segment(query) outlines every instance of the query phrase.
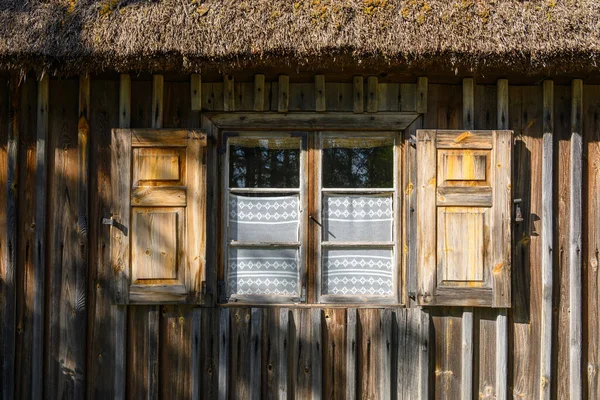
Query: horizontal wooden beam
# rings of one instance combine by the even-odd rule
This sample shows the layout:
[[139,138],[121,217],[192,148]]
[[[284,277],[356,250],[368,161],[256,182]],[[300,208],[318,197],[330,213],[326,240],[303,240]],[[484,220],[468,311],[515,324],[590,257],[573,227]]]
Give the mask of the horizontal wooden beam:
[[410,125],[419,115],[411,112],[367,114],[341,113],[322,113],[302,112],[285,114],[279,113],[241,113],[206,113],[207,118],[211,120],[214,125],[221,129],[275,130],[318,130],[322,129],[349,130],[401,131]]

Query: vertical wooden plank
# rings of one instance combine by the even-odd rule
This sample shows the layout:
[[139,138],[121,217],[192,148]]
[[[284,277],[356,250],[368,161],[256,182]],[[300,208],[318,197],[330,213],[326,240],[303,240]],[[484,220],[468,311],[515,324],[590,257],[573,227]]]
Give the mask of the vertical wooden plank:
[[[126,349],[127,327],[127,306],[115,306],[113,310],[112,318],[114,318],[115,330],[114,328],[115,348],[115,369],[114,394],[116,399],[124,399],[126,392],[125,372],[126,370]],[[131,124],[131,80],[129,74],[120,74],[119,102],[119,128],[129,128]]]
[[[600,248],[600,223],[584,223],[583,245],[584,249],[584,259],[588,266],[584,282],[588,283],[584,302],[587,306],[587,323],[584,327],[584,332],[587,354],[587,386],[587,390],[585,394],[589,399],[600,398],[600,362],[599,358],[600,348],[600,295],[598,265],[598,259]],[[587,182],[584,180],[584,197],[585,211],[584,221],[600,221],[600,168],[600,85],[584,85],[584,99],[583,124],[584,159],[588,160],[584,165]],[[557,376],[553,375],[554,382]]]
[[34,290],[33,313],[33,331],[31,393],[32,398],[42,398],[43,377],[44,329],[45,283],[46,239],[45,235],[46,226],[47,164],[47,146],[49,119],[49,75],[44,75],[38,85],[37,108],[37,132],[36,155],[36,183],[35,187],[36,195],[35,220],[34,275],[33,273]]
[[0,280],[3,290],[3,314],[0,339],[2,354],[0,361],[2,361],[0,383],[2,390],[2,398],[11,400],[15,395],[14,391],[16,332],[17,257],[18,203],[18,189],[19,143],[20,139],[19,122],[20,103],[19,94],[19,77],[16,73],[11,76],[9,83],[9,95],[7,99],[9,104],[7,154],[6,205],[6,253],[6,259],[3,269],[0,269]]
[[201,320],[202,308],[192,308],[192,328],[191,333],[192,337],[191,350],[191,367],[190,371],[191,379],[191,400],[199,400],[201,395],[201,384],[200,384],[202,373],[200,364],[201,360],[201,341],[203,337],[201,329]]
[[474,78],[464,78],[462,82],[463,92],[463,129],[474,129]]
[[[417,111],[417,84],[412,84],[404,83],[399,85],[400,87],[400,92],[399,96],[400,102],[399,106],[400,111]],[[426,103],[425,105],[425,111],[426,109]]]
[[417,308],[410,311],[417,314],[414,318],[418,318],[419,346],[418,350],[419,352],[419,385],[418,392],[419,394],[418,398],[422,400],[430,399],[430,391],[429,387],[430,375],[430,327],[431,323],[428,310]]
[[198,309],[187,306],[164,306],[160,318],[161,341],[160,345],[163,349],[160,353],[159,385],[160,398],[189,399],[193,398],[193,382],[198,380],[193,377],[194,364],[197,364],[198,360],[196,356],[198,348],[194,342],[194,333],[198,333],[193,328],[195,323],[199,323],[196,316]]
[[[508,398],[508,384],[507,380],[508,374],[508,320],[506,310],[499,310],[496,319],[496,372],[495,376],[496,380],[496,398],[504,400]],[[504,130],[508,129],[509,96],[508,85],[508,80],[500,78],[497,82],[497,125],[498,129]],[[510,280],[505,281],[500,290],[510,299]],[[510,232],[510,226],[511,222],[510,219],[505,223],[508,225],[507,232]],[[510,305],[509,300],[505,300],[503,305]],[[506,168],[512,168],[510,161]]]
[[330,308],[323,310],[324,314],[323,335],[323,361],[322,365],[323,379],[323,385],[322,398],[327,399],[345,399],[346,395],[345,391],[347,378],[346,373],[346,337],[345,333],[346,325],[346,310],[341,308]]
[[157,129],[162,128],[163,124],[163,117],[164,77],[161,75],[153,75],[152,105],[152,128]]
[[[435,226],[436,216],[436,198],[435,194],[436,186],[435,180],[437,172],[436,161],[436,131],[430,130],[417,130],[417,159],[421,165],[417,172],[418,176],[417,181],[417,226]],[[417,233],[417,246],[419,271],[418,303],[422,305],[430,304],[434,299],[436,280],[436,240],[435,235],[429,235],[421,228]]]
[[223,97],[224,111],[228,112],[235,111],[235,91],[234,78],[232,74],[224,75],[223,82]]
[[289,76],[285,75],[280,75],[278,85],[278,105],[277,112],[288,112],[289,104]]
[[540,399],[551,399],[552,374],[552,338],[553,298],[553,236],[554,232],[553,223],[554,216],[553,209],[553,148],[554,116],[554,84],[552,80],[545,80],[543,84],[543,133],[542,178],[542,213],[541,217],[542,223],[542,263],[541,267],[542,283],[541,337],[540,356]]
[[293,319],[290,322],[290,357],[292,361],[292,366],[290,370],[291,378],[291,390],[295,398],[312,398],[313,376],[312,360],[313,346],[311,346],[312,336],[312,328],[311,330],[312,318],[311,309],[294,309],[291,314]]
[[[0,98],[5,100],[0,102],[0,116],[3,122],[0,125],[0,163],[3,167],[0,170],[0,225],[2,228],[0,230],[0,280],[5,276],[6,264],[8,258],[6,241],[8,240],[6,227],[7,221],[7,176],[8,156],[7,152],[9,123],[4,123],[8,118],[8,112],[10,101],[10,95],[7,91],[9,88],[8,81],[4,78],[0,87]],[[0,327],[0,396],[3,396],[4,362],[4,326]],[[3,321],[4,317],[5,309],[4,305],[6,300],[3,289],[0,289],[2,292],[0,295],[0,321]]]
[[[18,232],[17,281],[17,312],[16,333],[15,384],[15,398],[31,398],[31,379],[32,361],[34,357],[32,353],[33,338],[32,323],[33,318],[34,286],[33,278],[34,272],[35,222],[35,180],[37,95],[36,97],[37,80],[29,79],[21,83],[20,116],[20,133],[21,137],[19,153],[21,158],[18,174],[20,182],[18,186],[19,210]],[[0,173],[0,181],[5,182],[5,175]],[[0,226],[6,226],[3,216]],[[6,160],[2,159],[0,165],[6,165]],[[5,202],[3,195],[0,204]],[[0,262],[0,269],[2,269],[3,262]]]
[[312,383],[311,388],[313,400],[318,400],[322,398],[322,361],[323,357],[322,348],[322,332],[321,328],[322,312],[321,308],[311,308],[311,347]]
[[498,310],[498,314],[496,318],[496,375],[496,398],[499,399],[508,399],[508,385],[507,381],[508,373],[508,324],[507,309]]
[[473,309],[469,307],[465,307],[463,311],[462,326],[461,360],[462,370],[461,375],[462,379],[461,384],[461,399],[471,399],[473,395]]
[[202,93],[201,74],[191,74],[190,79],[191,108],[194,111],[200,111],[202,108]]
[[220,400],[228,400],[228,378],[229,356],[229,346],[230,326],[229,309],[227,308],[220,309],[219,330],[219,341],[218,376],[218,393],[217,398]]
[[380,390],[381,398],[390,400],[392,392],[392,382],[394,382],[393,376],[395,375],[392,371],[392,352],[395,350],[392,341],[392,310],[388,308],[383,310],[380,316],[381,342],[381,366],[379,379],[380,383]]
[[[79,107],[78,140],[77,214],[77,222],[76,233],[78,241],[78,246],[75,250],[74,270],[75,274],[75,302],[73,309],[73,345],[74,369],[84,377],[86,376],[87,303],[88,275],[88,203],[89,173],[89,127],[88,123],[90,110],[90,79],[88,75],[80,77],[79,85]],[[85,396],[85,383],[83,379],[75,381],[74,393],[77,398]]]
[[363,113],[364,109],[364,78],[361,76],[355,76],[353,79],[353,93],[354,91],[353,97],[354,101],[353,102],[353,113]]
[[119,128],[130,128],[131,118],[131,79],[129,74],[120,74],[120,89],[119,102],[120,106],[119,111]]
[[[471,399],[473,394],[473,309],[466,306],[463,310],[462,335],[462,350],[461,354],[462,366],[462,380],[461,385],[462,399]],[[462,82],[463,96],[463,129],[474,129],[474,80],[471,78],[464,78]]]
[[264,309],[260,308],[252,308],[251,313],[250,345],[250,379],[249,383],[250,393],[250,399],[257,400],[261,399],[261,379],[262,365],[261,361],[262,357],[262,337],[263,323]]
[[251,336],[251,308],[230,308],[230,315],[229,354],[227,381],[228,379],[228,398],[250,398],[252,390],[250,387],[251,375],[250,353],[252,349]]
[[289,368],[289,363],[291,362],[289,348],[290,344],[289,337],[289,317],[290,311],[286,307],[279,310],[279,323],[278,327],[279,335],[278,340],[279,360],[279,364],[278,368],[279,372],[278,379],[279,380],[278,387],[278,398],[281,400],[287,400],[290,389],[289,386],[289,376],[288,372]]
[[498,119],[497,124],[497,128],[501,130],[506,130],[510,128],[508,126],[509,122],[509,117],[508,113],[509,109],[509,100],[508,79],[499,79],[497,82],[497,117]]
[[262,74],[256,74],[254,77],[254,111],[264,111],[265,101],[265,76]]
[[346,399],[353,400],[356,398],[357,389],[356,384],[357,376],[356,372],[357,354],[357,308],[347,308],[346,337]]
[[570,118],[571,90],[570,85],[555,85],[554,109],[555,115],[555,132],[557,149],[556,154],[557,159],[553,167],[557,174],[556,186],[556,219],[555,238],[556,242],[554,258],[556,269],[556,283],[554,287],[554,306],[556,310],[555,319],[553,323],[553,372],[554,381],[551,386],[552,398],[560,399],[569,397],[569,341],[560,339],[569,337],[569,271],[568,258],[569,236],[570,150],[570,139],[571,133]]
[[569,251],[569,306],[570,310],[569,327],[569,341],[570,345],[569,358],[569,383],[571,399],[577,400],[582,398],[582,321],[582,310],[581,306],[582,294],[581,270],[582,264],[581,250],[582,244],[582,119],[583,87],[582,80],[576,79],[571,82],[571,125],[570,180],[571,178],[569,225],[570,230]]
[[220,326],[220,309],[214,308],[203,308],[201,316],[201,329],[203,337],[200,343],[201,347],[201,374],[195,378],[201,382],[201,398],[206,399],[215,399],[218,395],[218,364],[219,360],[218,351],[220,344],[220,336],[219,332]]
[[373,113],[378,111],[378,78],[375,76],[369,76],[367,82],[367,112]]
[[417,80],[416,108],[416,113],[427,113],[428,109],[428,77],[419,77]]
[[326,94],[325,79],[324,75],[317,75],[314,77],[315,81],[315,111],[320,112],[326,111]]

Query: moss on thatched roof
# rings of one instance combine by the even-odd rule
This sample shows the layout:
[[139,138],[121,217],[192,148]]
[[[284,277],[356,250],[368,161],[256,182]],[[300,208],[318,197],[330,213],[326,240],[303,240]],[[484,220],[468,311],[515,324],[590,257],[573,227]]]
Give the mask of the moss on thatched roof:
[[40,69],[47,68],[69,71],[131,70],[198,71],[215,68],[223,71],[252,66],[288,65],[292,66],[347,65],[377,65],[384,67],[430,68],[448,72],[460,67],[476,71],[495,69],[534,73],[596,71],[600,60],[600,2],[594,0],[334,0],[0,0],[0,68]]

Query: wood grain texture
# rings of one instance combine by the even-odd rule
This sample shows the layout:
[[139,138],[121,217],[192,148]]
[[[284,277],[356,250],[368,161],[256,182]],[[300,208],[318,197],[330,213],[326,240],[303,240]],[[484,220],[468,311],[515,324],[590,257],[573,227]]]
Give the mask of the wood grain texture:
[[191,108],[194,111],[200,111],[202,108],[202,80],[200,74],[191,74],[190,79],[190,86]]
[[552,373],[552,336],[553,314],[553,264],[554,256],[553,252],[554,218],[553,206],[554,200],[553,196],[554,188],[553,170],[554,136],[554,82],[546,79],[543,84],[543,140],[542,183],[542,258],[541,262],[542,272],[542,291],[540,369],[540,399],[551,399]]
[[285,75],[280,75],[278,83],[278,104],[277,111],[283,113],[287,113],[288,111],[290,97],[289,84],[289,76]]
[[235,111],[236,107],[235,87],[233,75],[229,74],[223,77],[223,99],[224,111]]
[[8,136],[6,144],[7,169],[5,182],[6,188],[6,218],[4,227],[6,238],[6,256],[4,265],[0,270],[0,282],[2,282],[2,322],[0,340],[2,355],[0,359],[1,365],[0,387],[2,387],[2,397],[6,399],[13,399],[15,395],[15,364],[17,305],[17,283],[18,221],[19,205],[18,190],[19,178],[18,174],[20,158],[19,150],[20,132],[20,101],[19,78],[17,74],[13,74],[9,81],[9,95],[4,97],[9,101],[8,114]]
[[581,254],[582,246],[582,160],[582,140],[583,85],[582,80],[576,79],[571,82],[571,127],[570,178],[571,182],[569,216],[569,231],[570,235],[569,242],[569,308],[570,312],[569,327],[569,341],[570,345],[569,356],[569,378],[570,398],[574,400],[581,399],[583,395],[582,360],[582,310],[581,306],[582,294],[582,258]]
[[34,288],[33,313],[33,328],[31,392],[32,398],[41,398],[43,385],[43,364],[44,342],[45,289],[46,247],[46,232],[47,214],[46,210],[47,192],[48,158],[47,154],[49,141],[49,78],[46,74],[38,83],[37,104],[36,155],[36,176],[35,235],[34,258],[34,272],[33,276]]
[[346,385],[345,398],[349,400],[355,399],[357,395],[357,372],[356,372],[358,336],[357,327],[357,308],[349,308],[347,311],[346,322],[347,326],[346,331],[346,343],[345,347],[346,357]]
[[464,78],[462,82],[463,96],[463,128],[468,130],[475,128],[474,121],[474,96],[475,84],[473,78]]
[[366,96],[367,100],[367,104],[366,108],[368,113],[374,113],[378,111],[378,100],[379,96],[378,89],[379,91],[378,82],[378,78],[375,76],[369,76],[367,80],[367,91]]
[[364,110],[364,78],[361,76],[355,76],[353,79],[353,113],[362,113]]
[[416,112],[421,113],[428,113],[428,77],[419,77],[417,80],[416,106]]
[[162,128],[163,124],[164,93],[164,77],[161,75],[153,75],[152,96],[152,128],[157,129]]
[[262,74],[256,74],[254,77],[254,97],[253,110],[259,112],[265,110],[265,76]]
[[33,304],[36,296],[33,278],[35,274],[34,250],[35,246],[35,196],[36,143],[37,99],[36,93],[37,82],[32,79],[21,83],[20,90],[20,137],[19,152],[21,160],[17,174],[19,176],[18,197],[20,206],[17,235],[18,239],[17,264],[17,302],[16,341],[15,378],[15,398],[31,398],[31,375],[34,357],[33,350]]
[[229,393],[229,380],[228,374],[229,366],[229,351],[230,345],[229,341],[230,333],[230,317],[229,309],[220,309],[218,345],[218,385],[217,398],[220,400],[224,400],[228,399]]
[[320,112],[326,111],[326,84],[324,75],[315,75],[315,89],[314,87],[315,95],[315,111]]

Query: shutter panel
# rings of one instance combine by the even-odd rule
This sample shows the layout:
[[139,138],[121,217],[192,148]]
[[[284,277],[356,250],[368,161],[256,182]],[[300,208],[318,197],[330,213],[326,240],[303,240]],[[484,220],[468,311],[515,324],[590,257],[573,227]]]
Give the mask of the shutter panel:
[[112,133],[112,146],[111,179],[112,183],[111,248],[111,262],[116,278],[116,301],[120,304],[198,303],[202,301],[201,296],[202,283],[205,278],[205,155],[206,137],[202,132],[167,129],[114,129]]
[[511,243],[511,165],[512,131],[469,131],[417,130],[418,189],[417,194],[417,220],[418,276],[419,285],[418,303],[425,306],[440,305],[494,307],[511,307],[510,271]]

